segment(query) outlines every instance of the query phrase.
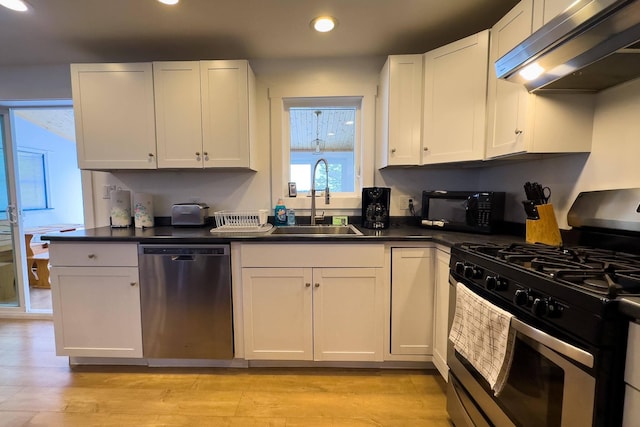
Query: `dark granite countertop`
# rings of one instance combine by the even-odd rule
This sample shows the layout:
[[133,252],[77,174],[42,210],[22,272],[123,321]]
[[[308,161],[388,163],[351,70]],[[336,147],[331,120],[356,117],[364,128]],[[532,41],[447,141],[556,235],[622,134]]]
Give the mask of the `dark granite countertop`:
[[192,227],[181,227],[163,226],[141,229],[131,227],[125,228],[104,227],[43,235],[40,239],[55,242],[129,242],[164,244],[174,243],[187,244],[242,242],[262,243],[277,242],[313,242],[328,241],[369,242],[373,241],[380,242],[395,241],[412,242],[431,241],[450,246],[457,243],[466,242],[486,242],[507,243],[524,241],[522,237],[502,235],[488,235],[432,230],[415,225],[399,224],[394,224],[386,230],[372,230],[356,225],[357,229],[361,231],[363,235],[322,235],[318,236],[310,235],[284,235],[265,233],[211,233],[212,226]]

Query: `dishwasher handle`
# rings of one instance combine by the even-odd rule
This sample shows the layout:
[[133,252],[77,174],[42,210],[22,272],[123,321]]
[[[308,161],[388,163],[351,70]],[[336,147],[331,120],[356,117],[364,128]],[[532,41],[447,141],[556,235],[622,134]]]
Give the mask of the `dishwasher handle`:
[[191,261],[197,256],[230,256],[230,245],[158,245],[150,244],[148,245],[140,245],[138,249],[139,255],[162,256],[171,256],[173,261]]
[[193,261],[195,260],[195,256],[191,255],[173,255],[175,256],[171,256],[171,260],[174,261]]

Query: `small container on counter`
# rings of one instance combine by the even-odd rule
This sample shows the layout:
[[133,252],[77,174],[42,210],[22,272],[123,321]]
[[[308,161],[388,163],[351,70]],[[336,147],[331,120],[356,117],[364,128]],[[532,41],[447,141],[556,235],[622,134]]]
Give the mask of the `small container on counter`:
[[296,224],[295,215],[295,210],[293,209],[288,209],[287,212],[287,225],[294,225]]

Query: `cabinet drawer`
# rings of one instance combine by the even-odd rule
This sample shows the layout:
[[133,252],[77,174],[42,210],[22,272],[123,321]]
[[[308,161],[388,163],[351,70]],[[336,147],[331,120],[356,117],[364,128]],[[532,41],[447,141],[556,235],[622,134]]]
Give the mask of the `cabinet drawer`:
[[50,262],[52,266],[138,266],[137,244],[133,243],[71,243],[55,242],[50,245]]
[[380,267],[384,266],[384,244],[338,244],[328,243],[306,244],[288,244],[248,244],[242,245],[241,251],[242,267],[249,267]]
[[625,372],[625,382],[640,390],[640,324],[634,322],[630,322],[629,326],[626,363]]

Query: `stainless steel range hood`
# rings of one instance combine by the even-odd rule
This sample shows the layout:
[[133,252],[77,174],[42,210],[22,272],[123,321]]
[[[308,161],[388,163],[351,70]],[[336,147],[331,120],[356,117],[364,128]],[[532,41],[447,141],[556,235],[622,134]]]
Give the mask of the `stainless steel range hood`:
[[[640,0],[578,0],[561,14],[550,21],[495,63],[496,77],[523,84],[531,92],[595,92],[640,77]],[[542,70],[540,75],[528,80],[522,75],[532,71]]]

